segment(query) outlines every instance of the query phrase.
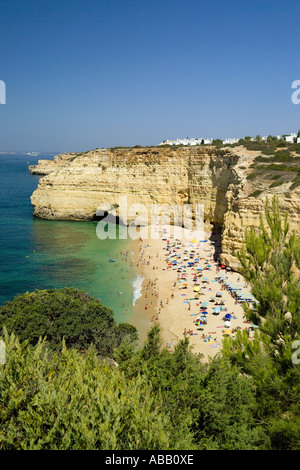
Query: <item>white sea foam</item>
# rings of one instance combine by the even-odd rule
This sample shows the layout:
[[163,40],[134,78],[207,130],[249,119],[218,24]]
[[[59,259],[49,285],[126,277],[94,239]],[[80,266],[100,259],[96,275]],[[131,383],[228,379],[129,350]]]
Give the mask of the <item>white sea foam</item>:
[[140,275],[136,275],[138,276],[132,281],[133,291],[133,304],[134,306],[136,302],[142,295],[142,285],[144,278],[144,277]]

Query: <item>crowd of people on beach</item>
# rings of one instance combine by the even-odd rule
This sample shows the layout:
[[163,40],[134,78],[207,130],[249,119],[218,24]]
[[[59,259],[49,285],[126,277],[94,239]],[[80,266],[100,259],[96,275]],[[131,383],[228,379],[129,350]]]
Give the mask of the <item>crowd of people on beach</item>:
[[[249,334],[254,331],[255,325],[249,324],[245,316],[242,305],[244,301],[255,302],[248,290],[248,284],[244,282],[241,276],[222,264],[216,257],[216,243],[213,239],[213,233],[203,240],[194,240],[184,243],[162,231],[161,236],[164,243],[163,248],[163,253],[150,254],[147,250],[151,245],[145,244],[140,240],[138,267],[146,266],[157,272],[153,280],[149,279],[144,283],[143,288],[144,309],[152,311],[151,321],[159,321],[159,316],[170,302],[175,310],[182,302],[185,304],[186,318],[189,325],[182,332],[183,336],[198,336],[201,341],[208,343],[210,347],[216,347],[221,345],[222,336],[228,335],[233,337],[238,330],[245,329]],[[172,281],[168,294],[160,295],[159,284],[159,274],[170,272],[176,273],[176,278]],[[195,317],[192,322],[190,317]],[[163,264],[159,263],[163,258]]]

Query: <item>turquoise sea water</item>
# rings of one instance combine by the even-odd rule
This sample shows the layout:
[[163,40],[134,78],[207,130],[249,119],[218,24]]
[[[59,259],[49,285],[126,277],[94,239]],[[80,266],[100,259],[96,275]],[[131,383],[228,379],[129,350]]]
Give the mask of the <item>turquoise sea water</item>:
[[[130,322],[133,314],[134,285],[138,283],[138,276],[131,260],[132,240],[100,240],[96,234],[97,222],[48,221],[33,217],[30,196],[37,186],[40,177],[31,175],[28,170],[28,165],[37,163],[38,158],[53,158],[53,156],[41,155],[35,157],[24,155],[8,155],[0,154],[0,305],[13,298],[18,294],[37,289],[56,288],[71,286],[81,289],[101,300],[103,304],[113,309],[117,322]],[[140,317],[134,324],[141,329],[148,327],[148,321]],[[116,260],[110,263],[110,259]]]

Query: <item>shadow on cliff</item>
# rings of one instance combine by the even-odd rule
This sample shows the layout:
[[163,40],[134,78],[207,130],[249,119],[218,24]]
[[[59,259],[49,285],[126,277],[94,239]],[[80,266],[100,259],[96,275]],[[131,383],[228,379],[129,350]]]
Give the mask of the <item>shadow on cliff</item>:
[[216,223],[212,223],[211,226],[211,234],[209,238],[210,242],[213,243],[214,247],[214,251],[213,256],[215,262],[219,262],[219,257],[222,251],[222,232],[223,228],[221,224]]
[[213,221],[211,221],[211,225],[212,229],[211,233],[210,240],[215,245],[214,257],[214,261],[218,262],[220,254],[222,253],[222,236],[224,225],[224,215],[228,209],[228,202],[227,195],[229,184],[235,182],[235,178],[232,170],[232,166],[231,162],[223,162],[218,168],[211,160],[210,164],[211,176],[214,188],[216,188],[215,199],[215,206],[213,214]]

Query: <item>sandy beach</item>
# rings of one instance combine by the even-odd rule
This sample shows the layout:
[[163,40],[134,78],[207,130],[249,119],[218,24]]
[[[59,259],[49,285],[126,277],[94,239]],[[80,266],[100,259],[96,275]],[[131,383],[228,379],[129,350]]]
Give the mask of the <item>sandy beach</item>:
[[163,226],[155,229],[157,239],[140,239],[136,241],[136,247],[133,257],[139,272],[144,278],[141,295],[134,308],[144,312],[145,316],[149,321],[149,329],[154,322],[159,322],[163,345],[173,349],[176,343],[187,335],[193,348],[194,353],[200,353],[206,361],[220,351],[224,335],[235,336],[237,329],[247,329],[251,338],[254,328],[245,320],[242,304],[245,298],[250,299],[251,295],[249,287],[241,275],[225,267],[221,267],[216,258],[215,252],[218,248],[219,239],[214,232],[205,233],[203,240],[195,240],[179,238],[173,226]]

